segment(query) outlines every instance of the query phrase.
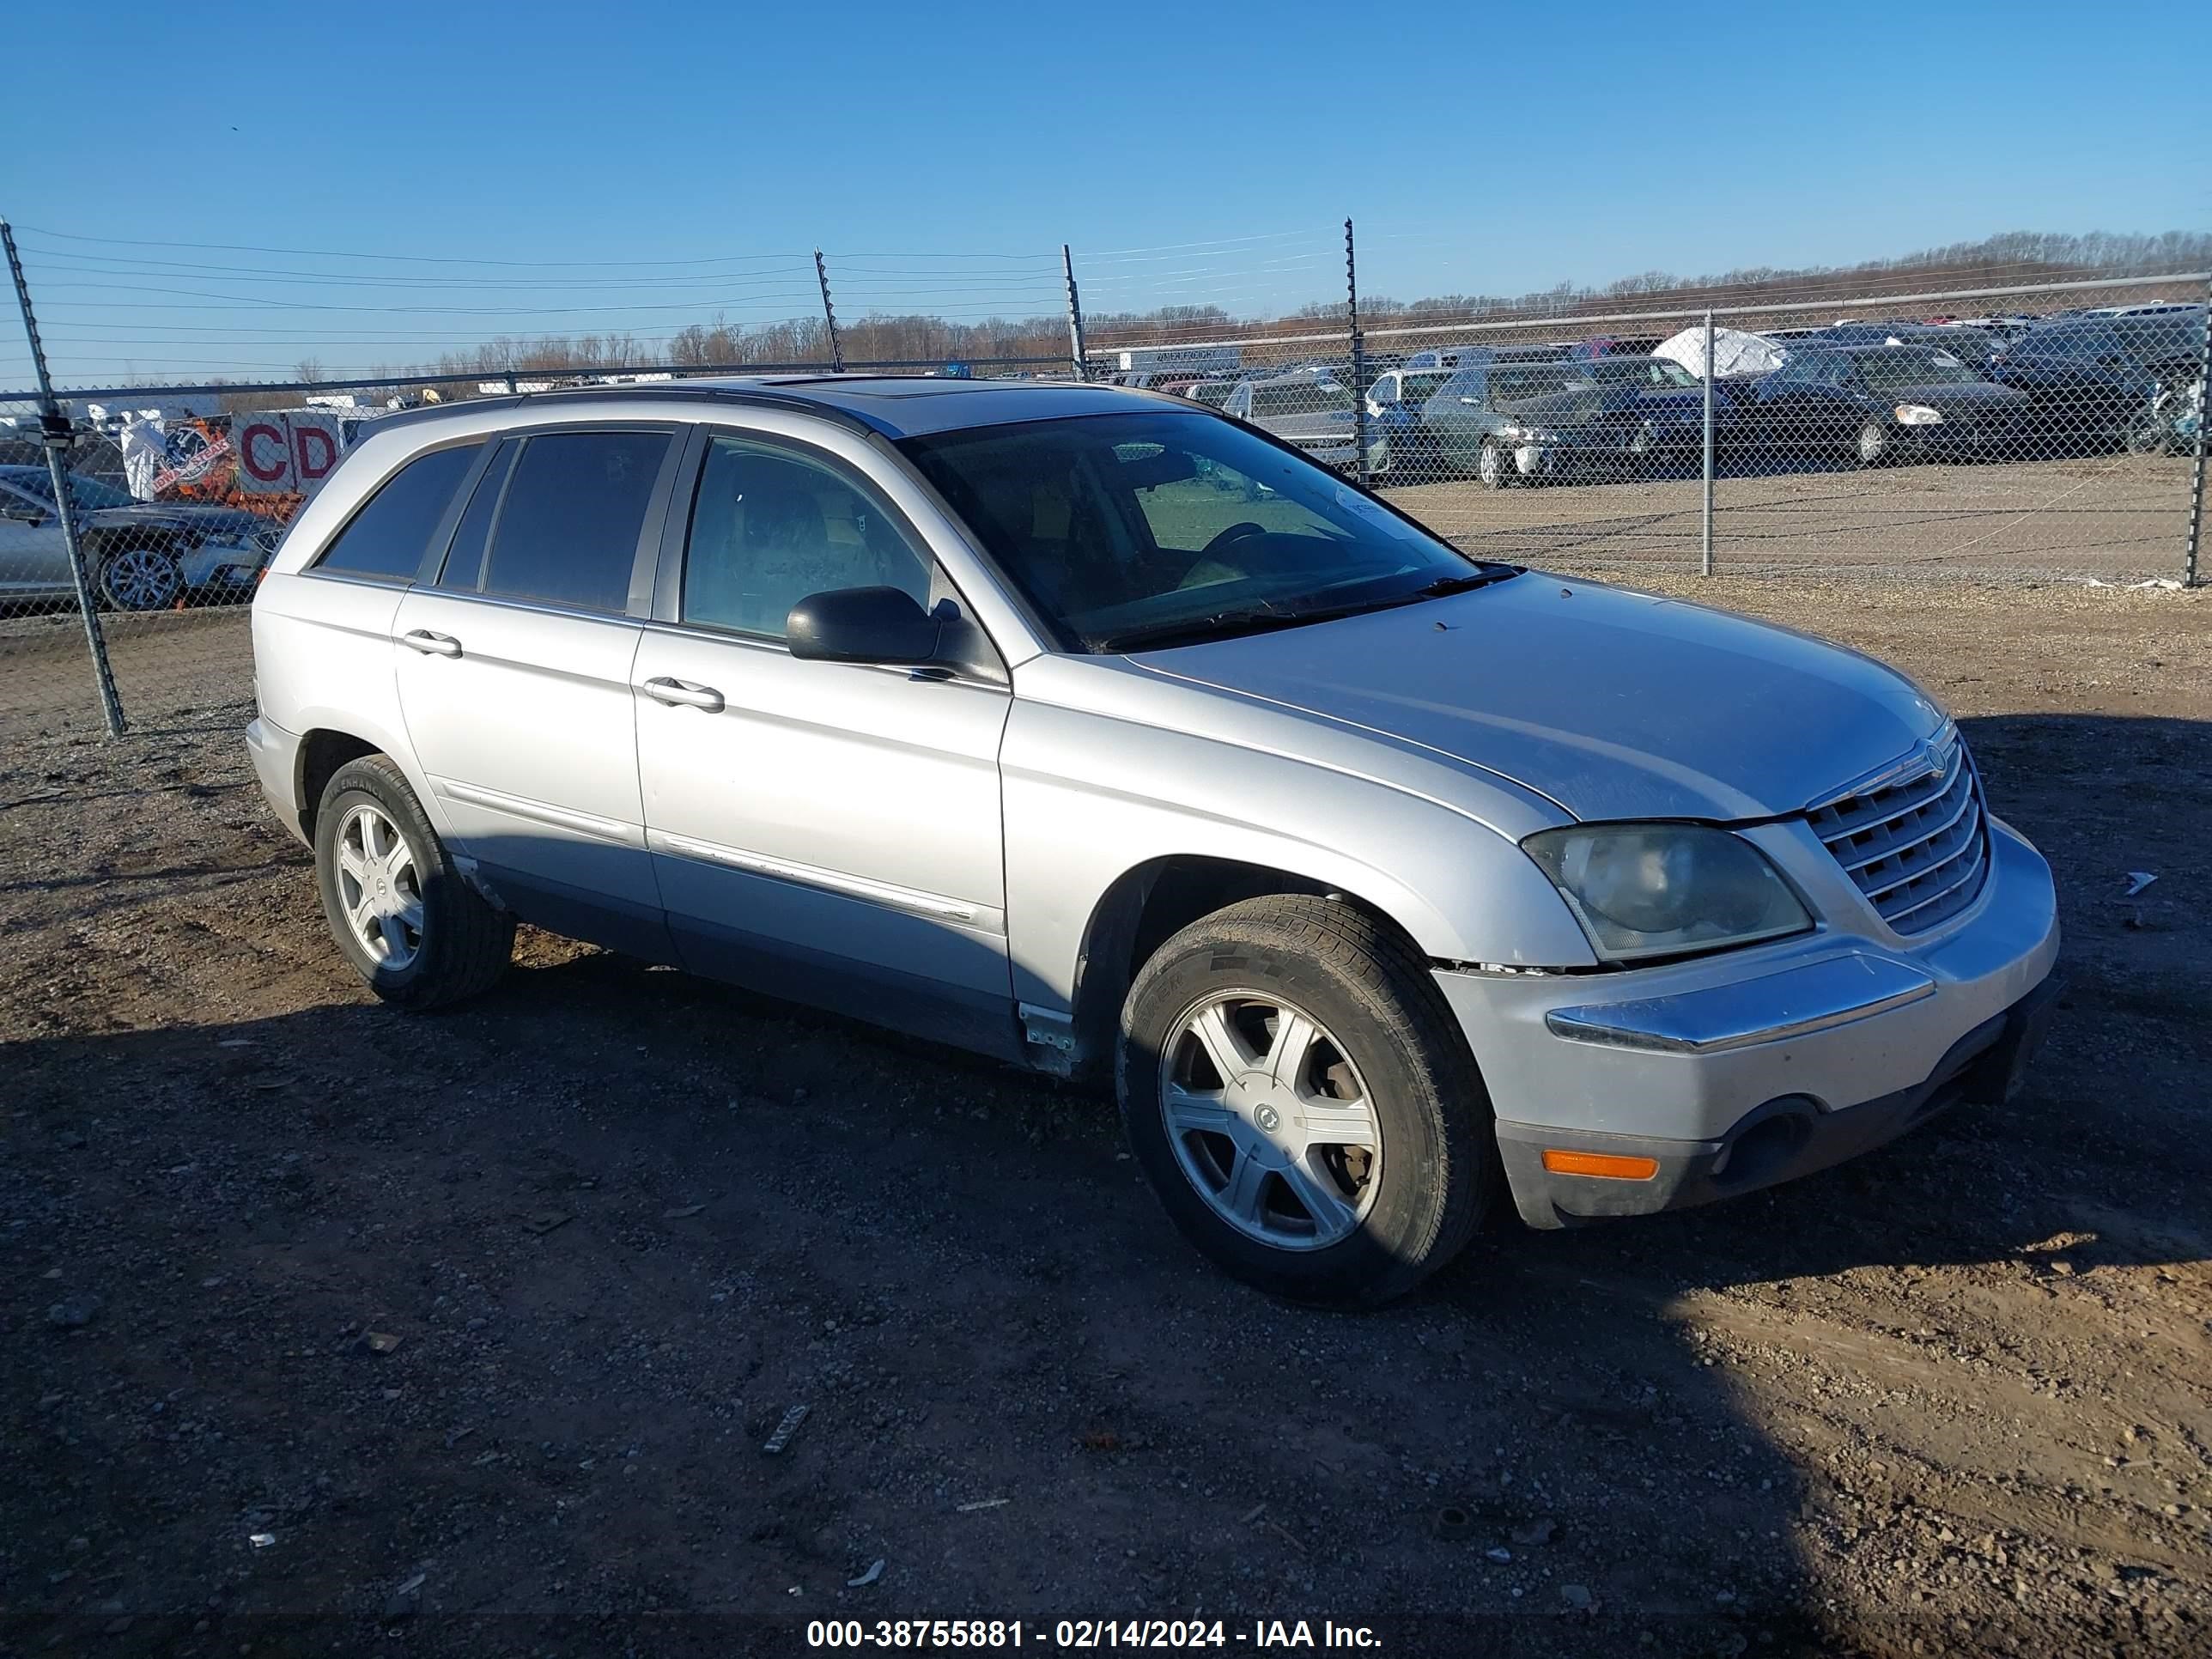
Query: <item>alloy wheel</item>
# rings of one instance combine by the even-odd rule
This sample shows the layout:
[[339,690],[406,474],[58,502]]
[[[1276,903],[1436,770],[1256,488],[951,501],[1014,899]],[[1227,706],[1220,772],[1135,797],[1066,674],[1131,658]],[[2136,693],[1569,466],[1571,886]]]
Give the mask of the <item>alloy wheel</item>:
[[102,568],[101,584],[110,602],[121,610],[138,611],[164,609],[174,602],[181,588],[181,575],[174,559],[157,549],[139,547],[123,550],[111,556]]
[[423,946],[424,908],[414,854],[392,820],[378,807],[364,804],[351,807],[342,820],[336,842],[339,899],[349,924],[363,951],[381,967],[398,971],[410,966]]
[[1344,1240],[1364,1221],[1379,1188],[1383,1152],[1379,1121],[1359,1072],[1334,1036],[1309,1013],[1272,993],[1235,991],[1208,995],[1177,1019],[1160,1074],[1159,1106],[1179,1168],[1218,1218],[1246,1236],[1276,1249],[1320,1249]]

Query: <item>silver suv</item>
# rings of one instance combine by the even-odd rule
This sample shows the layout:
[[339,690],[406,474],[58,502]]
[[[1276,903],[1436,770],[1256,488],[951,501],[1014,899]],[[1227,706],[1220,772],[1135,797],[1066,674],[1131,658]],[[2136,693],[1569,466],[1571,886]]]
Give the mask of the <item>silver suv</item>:
[[1094,386],[838,377],[547,392],[381,421],[301,514],[256,596],[254,763],[274,810],[312,848],[338,947],[380,997],[422,1009],[483,993],[500,976],[518,920],[1056,1073],[1113,1079],[1133,1152],[1180,1228],[1230,1271],[1298,1297],[1372,1303],[1406,1291],[1450,1257],[1504,1197],[1538,1228],[1690,1205],[1802,1175],[1887,1140],[1958,1098],[2002,1101],[2017,1083],[2050,1005],[2057,932],[2045,862],[1992,814],[1958,731],[1907,679],[1855,653],[1697,607],[1472,560],[1289,445],[1184,400]]

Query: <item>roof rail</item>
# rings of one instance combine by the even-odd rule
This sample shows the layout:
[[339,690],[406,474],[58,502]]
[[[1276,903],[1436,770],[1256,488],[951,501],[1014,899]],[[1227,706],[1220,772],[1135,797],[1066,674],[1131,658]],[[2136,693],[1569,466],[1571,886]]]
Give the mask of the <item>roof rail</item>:
[[884,430],[850,410],[826,401],[780,392],[772,387],[735,386],[676,382],[621,386],[574,386],[442,403],[380,416],[375,422],[378,431],[501,407],[518,408],[534,402],[578,400],[661,404],[671,402],[720,404],[774,409],[815,416],[857,431],[881,435]]

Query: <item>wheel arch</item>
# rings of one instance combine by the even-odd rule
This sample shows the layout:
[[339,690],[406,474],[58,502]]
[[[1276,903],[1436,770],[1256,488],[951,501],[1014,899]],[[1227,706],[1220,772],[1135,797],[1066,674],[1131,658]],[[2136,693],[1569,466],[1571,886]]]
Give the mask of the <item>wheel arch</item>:
[[1154,856],[1131,866],[1112,881],[1095,902],[1083,933],[1075,971],[1073,1009],[1073,1064],[1078,1074],[1096,1079],[1109,1070],[1123,1003],[1138,971],[1166,940],[1191,923],[1243,900],[1280,893],[1342,897],[1401,939],[1416,955],[1426,956],[1413,930],[1382,903],[1322,877],[1279,866],[1212,854],[1182,853]]
[[295,764],[295,797],[302,833],[311,846],[314,844],[316,818],[322,795],[332,777],[347,763],[371,756],[388,753],[379,744],[347,730],[325,726],[303,733],[297,746]]

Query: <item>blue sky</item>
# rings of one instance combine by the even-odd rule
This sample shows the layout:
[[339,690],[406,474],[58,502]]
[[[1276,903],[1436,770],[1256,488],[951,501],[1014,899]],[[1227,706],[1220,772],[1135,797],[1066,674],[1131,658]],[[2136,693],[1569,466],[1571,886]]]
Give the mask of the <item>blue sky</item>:
[[[1246,313],[1337,292],[1338,226],[1355,215],[1370,292],[1511,291],[1633,274],[1850,261],[2013,228],[2155,230],[2212,226],[2212,103],[2176,91],[2212,56],[2212,7],[2016,3],[1834,8],[1620,4],[1156,4],[532,5],[137,6],[18,7],[9,23],[10,94],[0,115],[0,209],[21,230],[61,365],[166,350],[288,360],[314,339],[453,343],[459,335],[672,327],[724,303],[739,321],[807,310],[811,248],[830,249],[842,310],[936,301],[954,311],[1049,309],[1059,244],[1072,242],[1091,307],[1206,298]],[[56,234],[407,257],[353,262],[70,241]],[[465,291],[360,282],[343,295],[320,274],[470,277]],[[297,278],[178,271],[153,283],[149,261],[314,273]],[[316,353],[328,362],[380,355],[351,343]],[[21,356],[0,332],[0,375]],[[514,264],[422,265],[427,256]]]

